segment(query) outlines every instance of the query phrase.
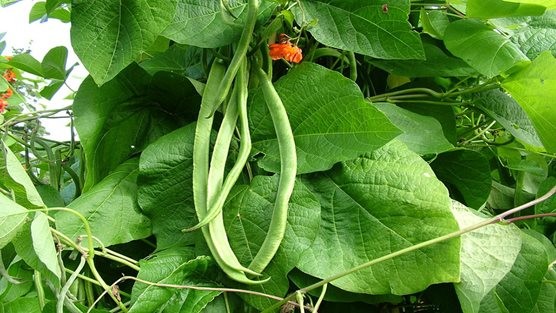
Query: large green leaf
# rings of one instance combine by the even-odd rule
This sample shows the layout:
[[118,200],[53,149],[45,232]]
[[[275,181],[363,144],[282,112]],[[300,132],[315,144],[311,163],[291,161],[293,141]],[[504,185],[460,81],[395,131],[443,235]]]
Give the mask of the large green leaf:
[[[464,313],[473,313],[478,312],[481,301],[505,276],[511,269],[521,249],[521,233],[515,225],[492,224],[463,235],[461,239],[462,244],[461,257],[461,282],[454,285]],[[487,217],[479,216],[477,212],[453,201],[452,211],[460,227],[464,228],[484,221]]]
[[190,124],[164,136],[152,144],[148,146],[142,154],[140,160],[140,172],[138,180],[139,187],[138,194],[138,202],[143,211],[152,221],[153,234],[157,237],[157,246],[159,250],[174,246],[193,244],[196,233],[185,233],[180,230],[193,226],[196,222],[196,215],[193,204],[192,181],[192,160],[195,124]]
[[399,107],[393,104],[384,102],[372,104],[388,117],[393,124],[404,132],[404,133],[396,138],[404,143],[413,151],[421,155],[430,154],[435,154],[447,151],[453,148],[453,145],[448,141],[444,135],[442,127],[439,121],[432,117],[428,116],[424,116]]
[[[214,48],[230,44],[238,41],[245,23],[247,4],[247,0],[227,0],[231,13],[238,18],[234,19],[221,5],[221,0],[188,0],[186,1],[178,1],[178,5],[173,20],[163,32],[164,36],[178,43],[207,48]],[[273,1],[262,1],[259,10],[260,19],[270,16],[276,5]]]
[[294,7],[296,21],[301,25],[309,23],[308,31],[322,44],[332,47],[347,50],[381,59],[424,59],[424,54],[420,39],[417,33],[411,30],[408,18],[410,7],[410,1],[406,0],[387,1],[388,9],[386,13],[383,8],[385,1],[373,0],[364,1],[358,0],[305,0],[299,2],[298,6]]
[[[182,285],[210,285],[207,275],[210,260],[206,255],[192,260],[192,253],[186,250],[173,249],[157,253],[148,259],[140,262],[141,268],[137,278],[156,283]],[[159,287],[146,285],[142,283],[135,283],[132,293],[132,306],[129,313],[144,312],[189,312],[194,313],[201,312],[205,306],[221,293],[213,291],[202,291],[186,289],[178,289]]]
[[21,205],[30,209],[35,208],[46,208],[39,193],[17,157],[3,141],[0,141],[0,185],[3,185],[8,188],[13,192],[16,202]]
[[[123,163],[109,175],[91,189],[69,204],[68,207],[80,213],[85,217],[89,224],[93,235],[97,238],[106,246],[123,243],[147,237],[151,234],[150,221],[141,213],[137,203],[137,190],[138,160],[135,158]],[[67,212],[57,212],[56,217],[56,228],[71,238],[87,235],[82,221],[74,214]]]
[[151,142],[162,135],[179,127],[182,122],[180,116],[186,116],[188,120],[196,118],[192,112],[196,111],[200,98],[191,84],[187,79],[174,74],[162,72],[152,77],[135,64],[124,71],[115,79],[100,87],[96,86],[91,78],[87,78],[82,84],[77,92],[73,107],[75,115],[75,126],[81,140],[86,160],[86,176],[84,190],[88,190],[124,161],[141,151]]
[[[365,101],[361,92],[355,83],[336,72],[315,64],[306,62],[296,67],[274,84],[287,110],[297,149],[298,173],[304,173],[327,170],[335,163],[354,158],[365,152],[372,151],[385,144],[401,133],[381,112]],[[254,150],[263,153],[264,157],[258,164],[266,170],[276,172],[280,169],[279,150],[273,124],[260,89],[251,99],[249,112]]]
[[378,67],[393,74],[410,77],[430,77],[443,76],[447,77],[470,76],[475,76],[478,72],[460,59],[450,55],[435,44],[425,41],[423,44],[425,55],[425,60],[392,60],[370,59],[369,62]]
[[543,146],[531,121],[523,109],[512,97],[500,90],[492,90],[476,95],[478,96],[475,101],[475,105],[488,114],[504,127],[506,131],[510,132],[518,141],[534,151],[544,150]]
[[510,25],[513,27],[518,27],[518,29],[513,32],[511,38],[530,59],[534,59],[542,52],[547,50],[551,51],[553,55],[556,55],[556,10],[550,10],[539,16],[530,16],[517,19],[514,24]]
[[0,249],[7,245],[15,236],[24,224],[27,218],[27,209],[14,202],[1,193],[0,194]]
[[549,51],[541,54],[527,67],[516,73],[505,80],[502,85],[522,107],[532,121],[543,144],[547,151],[552,152],[556,152],[556,111],[550,100],[556,98],[556,60]]
[[[306,182],[321,201],[321,227],[315,243],[303,255],[297,267],[304,272],[316,277],[323,278],[345,271],[363,263],[416,244],[457,230],[458,226],[450,210],[450,201],[447,190],[436,177],[426,162],[399,142],[395,141],[372,153],[351,161],[343,162],[321,177],[309,177]],[[461,243],[456,239],[429,247],[391,259],[361,270],[332,282],[336,286],[348,291],[373,294],[408,294],[423,290],[431,284],[458,281],[460,264],[459,252]]]
[[60,279],[62,275],[53,238],[50,231],[50,227],[47,216],[41,212],[36,212],[33,221],[24,225],[21,230],[13,240],[13,244],[19,256],[30,266],[45,276],[55,286],[60,284]]
[[477,20],[466,19],[454,22],[449,25],[446,30],[444,39],[447,49],[456,56],[461,58],[481,74],[490,77],[496,76],[508,70],[520,62],[528,61],[528,58],[520,51],[518,47],[507,38],[482,22]]
[[476,312],[483,313],[527,313],[532,312],[538,301],[543,280],[548,268],[548,252],[542,242],[536,238],[524,232],[521,233],[522,241],[521,250],[516,259],[510,272],[506,274],[502,281],[485,296],[481,302],[480,309]]
[[80,0],[72,2],[71,23],[71,39],[73,48],[96,83],[100,85],[112,79],[154,43],[157,37],[171,21],[176,8],[176,0],[132,0],[124,1],[102,0]]
[[[279,177],[275,176],[255,176],[249,185],[236,186],[230,195],[224,210],[224,219],[228,235],[232,246],[242,264],[250,264],[264,240],[268,229],[274,206]],[[320,204],[310,190],[300,181],[297,181],[288,207],[288,221],[285,236],[274,258],[262,273],[271,277],[270,281],[261,285],[249,286],[249,289],[280,296],[284,296],[288,292],[289,285],[287,274],[295,267],[304,251],[310,247],[318,233],[320,221]],[[255,296],[245,296],[244,298],[252,305],[261,310],[273,303],[270,299]]]
[[452,198],[457,199],[462,198],[466,205],[475,209],[479,209],[487,200],[489,196],[491,188],[491,181],[489,161],[480,153],[472,150],[458,150],[440,154],[431,164],[431,166],[440,180],[451,187]]
[[541,15],[545,11],[545,7],[538,5],[523,3],[514,3],[504,0],[467,0],[467,9],[466,13],[468,17],[488,19],[489,18],[516,16]]

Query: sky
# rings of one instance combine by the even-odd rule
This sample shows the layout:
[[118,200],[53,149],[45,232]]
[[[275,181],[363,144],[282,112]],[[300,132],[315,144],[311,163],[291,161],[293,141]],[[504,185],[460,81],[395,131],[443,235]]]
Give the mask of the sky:
[[[68,67],[79,61],[79,60],[72,50],[70,42],[70,25],[55,19],[50,19],[42,24],[38,21],[29,24],[28,19],[29,13],[33,5],[39,1],[33,0],[23,0],[6,7],[0,7],[0,33],[6,33],[3,39],[7,45],[2,55],[10,55],[13,48],[31,49],[31,55],[40,61],[49,50],[57,46],[64,46],[68,48],[69,52],[67,64]],[[65,127],[69,120],[63,119],[45,119],[43,123],[47,130],[50,134],[46,137],[57,140],[69,140],[69,128]],[[60,108],[71,104],[71,101],[63,99],[71,92],[69,88],[62,88],[51,101],[42,98],[39,103],[43,104],[49,109]],[[87,72],[80,64],[73,71],[70,77],[67,81],[68,86],[73,90],[77,90],[81,82],[87,76]]]

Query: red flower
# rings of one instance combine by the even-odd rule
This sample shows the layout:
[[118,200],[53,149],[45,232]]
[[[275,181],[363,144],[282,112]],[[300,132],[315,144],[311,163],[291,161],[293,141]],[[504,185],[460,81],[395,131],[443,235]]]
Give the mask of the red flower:
[[0,114],[3,113],[4,113],[5,109],[8,105],[8,102],[4,99],[0,98]]
[[300,63],[303,57],[302,53],[302,49],[298,47],[290,42],[288,36],[282,33],[279,37],[279,43],[274,43],[269,45],[269,54],[273,61],[274,60],[284,59],[290,62],[296,63]]
[[4,72],[3,76],[8,82],[13,83],[15,80],[16,76],[12,69],[8,69]]
[[2,99],[6,99],[10,98],[13,94],[13,92],[11,88],[8,88],[1,96]]

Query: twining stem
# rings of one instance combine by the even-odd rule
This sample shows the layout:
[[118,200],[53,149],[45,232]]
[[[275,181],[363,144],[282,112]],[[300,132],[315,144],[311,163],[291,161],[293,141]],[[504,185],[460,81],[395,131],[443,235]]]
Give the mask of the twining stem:
[[495,83],[487,83],[473,87],[457,91],[439,92],[433,90],[428,88],[411,88],[382,94],[366,98],[370,101],[373,102],[389,101],[391,98],[396,99],[400,99],[399,96],[402,95],[407,95],[403,98],[430,96],[435,98],[442,99],[473,93],[485,91],[494,89],[499,88],[499,84]]
[[411,246],[361,264],[343,272],[333,275],[318,282],[303,288],[289,295],[281,301],[271,306],[263,311],[261,312],[273,312],[283,304],[294,299],[298,292],[305,293],[325,285],[333,281],[384,261],[389,260],[404,254],[445,241],[456,238],[462,235],[488,225],[504,221],[506,217],[530,207],[546,200],[556,193],[556,185],[551,190],[542,196],[536,199],[478,223],[448,234]]
[[68,212],[77,216],[81,221],[83,225],[84,230],[87,235],[87,248],[88,246],[87,256],[86,260],[93,275],[101,285],[102,287],[122,310],[124,312],[128,311],[124,304],[115,297],[110,290],[110,288],[103,279],[96,268],[94,261],[95,252],[94,248],[93,237],[91,229],[89,224],[86,218],[80,213],[74,210],[68,208],[58,207],[57,208],[39,209],[35,211],[61,211]]
[[[203,291],[214,291],[221,292],[240,293],[263,297],[266,298],[283,302],[284,298],[277,296],[251,290],[238,289],[234,288],[208,287],[193,285],[182,285],[172,284],[158,283],[152,282],[145,280],[132,276],[123,276],[115,281],[112,286],[119,284],[119,283],[127,280],[131,280],[145,284],[151,286],[171,288],[178,289],[187,289]],[[287,301],[283,303],[288,303],[293,305],[298,306],[297,302],[291,301]],[[306,309],[312,309],[309,307],[305,306]]]

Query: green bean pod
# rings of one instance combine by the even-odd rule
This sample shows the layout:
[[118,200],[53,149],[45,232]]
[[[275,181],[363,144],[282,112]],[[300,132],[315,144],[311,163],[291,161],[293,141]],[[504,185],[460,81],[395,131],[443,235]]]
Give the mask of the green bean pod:
[[[227,152],[223,153],[216,153],[216,148],[212,157],[208,180],[209,182],[208,187],[214,186],[212,182],[217,183],[222,186],[218,191],[213,193],[216,200],[208,205],[208,211],[203,220],[200,220],[198,224],[186,230],[191,231],[207,225],[211,221],[222,211],[225,201],[231,190],[237,181],[248,159],[252,145],[249,130],[247,108],[248,86],[248,78],[247,61],[244,60],[236,78],[236,83],[233,94],[235,101],[229,101],[233,105],[228,105],[222,125],[217,138],[215,146],[229,146],[229,142],[219,141],[221,133],[229,134],[230,139],[239,113],[240,119],[240,143],[238,156],[233,166],[221,185],[221,178],[217,178],[217,173],[223,175]],[[213,164],[220,164],[221,166],[217,171]],[[224,149],[218,149],[219,152],[224,152]],[[209,188],[208,194],[212,193]],[[213,198],[209,196],[209,199]]]
[[295,142],[287,114],[283,104],[270,79],[259,66],[256,72],[258,77],[265,101],[269,110],[275,128],[280,154],[281,165],[279,183],[275,201],[273,213],[267,234],[259,250],[249,266],[249,268],[257,272],[263,271],[272,259],[276,253],[284,236],[287,223],[288,203],[294,188],[297,166],[297,162]]
[[[211,103],[217,95],[214,94],[215,87],[219,84],[225,72],[225,67],[222,63],[215,61],[212,66],[204,92],[195,133],[193,153],[193,189],[195,209],[199,220],[203,219],[207,213],[208,197],[208,193],[207,189],[208,183],[210,138],[213,121],[212,117],[206,118],[210,108],[207,104]],[[242,266],[233,252],[226,237],[223,221],[217,221],[208,228],[202,228],[202,232],[206,242],[215,260],[223,271],[230,277],[236,281],[248,284],[257,284],[265,281],[257,281],[249,279],[245,274],[260,275]]]

